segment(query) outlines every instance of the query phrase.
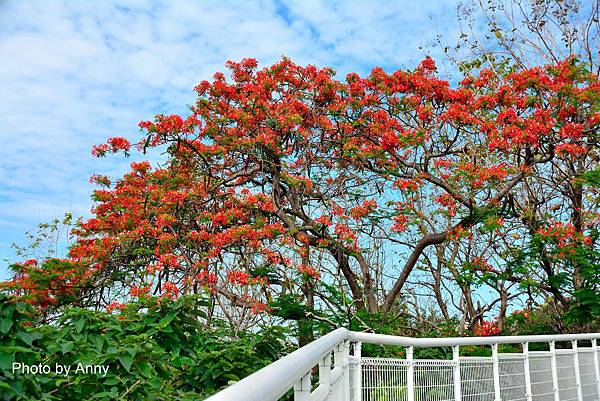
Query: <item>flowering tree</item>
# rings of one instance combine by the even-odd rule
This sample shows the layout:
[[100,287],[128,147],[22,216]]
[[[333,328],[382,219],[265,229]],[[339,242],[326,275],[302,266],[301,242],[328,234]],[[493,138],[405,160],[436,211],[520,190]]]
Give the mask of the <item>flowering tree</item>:
[[[460,287],[472,327],[482,324],[483,313],[500,300],[505,308],[511,283],[530,277],[540,278],[539,289],[569,299],[553,277],[567,269],[573,272],[573,289],[582,284],[580,265],[563,263],[558,249],[575,240],[579,248],[593,250],[598,245],[590,233],[598,224],[597,203],[585,200],[592,188],[573,179],[597,167],[598,80],[572,58],[550,66],[499,73],[486,70],[466,78],[455,87],[436,77],[434,60],[426,59],[413,71],[399,71],[389,74],[376,67],[367,78],[350,73],[344,82],[336,80],[333,69],[299,66],[286,59],[259,71],[255,59],[228,63],[230,78],[221,73],[195,87],[198,97],[189,116],[163,115],[139,124],[144,136],[133,146],[125,138],[113,138],[93,149],[94,156],[159,148],[165,151],[165,164],[156,168],[145,162],[131,163],[131,171],[113,183],[107,176],[92,177],[101,188],[94,192],[94,217],[79,224],[67,263],[75,265],[53,280],[90,305],[115,307],[127,297],[162,296],[172,298],[206,289],[227,313],[236,313],[240,319],[267,311],[272,300],[296,293],[303,301],[305,318],[328,299],[318,287],[342,279],[341,288],[349,294],[347,309],[390,313],[397,307],[408,280],[424,260],[441,268]],[[544,253],[535,258],[540,263],[516,269],[511,264],[517,259],[510,235],[548,239],[557,259],[547,268]],[[42,307],[58,303],[59,297],[39,286],[37,262],[27,262],[9,285]],[[537,187],[558,192],[572,201],[552,217],[538,216],[531,222],[532,210],[541,211],[533,197]],[[473,279],[465,279],[465,273],[482,278],[482,284],[500,287],[499,296],[487,309],[476,308],[470,292]],[[564,180],[580,192],[572,198]],[[545,197],[540,204],[553,208]]]
[[[382,181],[370,180],[384,187],[387,182],[393,184],[384,191],[400,201],[392,203],[396,210],[389,213],[394,224],[383,230],[389,240],[410,247],[405,263],[390,292],[386,295],[383,306],[388,311],[422,253],[429,246],[476,235],[496,241],[500,231],[505,239],[510,233],[504,226],[507,219],[514,220],[516,210],[522,207],[517,196],[524,190],[531,190],[532,183],[547,184],[554,189],[597,166],[598,80],[570,58],[556,66],[511,72],[500,76],[483,69],[478,77],[466,77],[457,89],[451,89],[447,83],[432,76],[433,64],[427,59],[414,74],[399,72],[389,75],[376,69],[368,79],[360,80],[355,76],[349,79],[357,94],[352,103],[362,124],[354,128],[345,145],[353,149],[354,162],[359,168],[376,173]],[[597,208],[591,203],[583,204],[581,195],[593,188],[587,188],[579,181],[574,181],[578,194],[569,198],[574,220],[586,220],[572,231],[591,247],[592,239],[583,235],[584,225],[589,228],[597,224]],[[476,255],[477,249],[468,249],[467,261],[474,269],[490,273],[492,269],[489,252]],[[542,286],[549,291],[559,293],[559,287],[547,270]],[[564,169],[558,166],[565,162],[578,168]],[[548,234],[538,227],[533,232],[543,237]],[[581,281],[575,268],[574,285]],[[555,179],[558,168],[563,172],[559,179]],[[544,224],[553,224],[547,214]],[[515,279],[504,273],[502,279]],[[482,227],[477,233],[472,230],[477,226]],[[480,238],[478,242],[485,245],[484,238]],[[520,209],[521,217],[528,212]],[[567,192],[575,193],[571,187]]]

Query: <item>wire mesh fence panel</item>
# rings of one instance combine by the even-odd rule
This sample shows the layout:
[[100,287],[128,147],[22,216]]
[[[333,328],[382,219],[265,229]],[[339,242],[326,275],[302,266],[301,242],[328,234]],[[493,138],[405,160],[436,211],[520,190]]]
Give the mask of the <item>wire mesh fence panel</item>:
[[[408,401],[408,371],[409,361],[402,359],[378,358],[362,358],[362,400],[356,400],[351,396],[351,401]],[[414,401],[454,401],[454,362],[450,360],[431,360],[417,359],[412,362],[414,371]],[[495,401],[494,376],[494,365],[491,357],[460,357],[461,401]],[[527,401],[526,389],[525,356],[519,353],[500,353],[498,363],[500,391],[501,401]],[[554,401],[554,388],[552,376],[552,354],[547,351],[534,351],[529,353],[529,374],[531,386],[532,401]],[[556,361],[559,397],[560,401],[578,401],[574,352],[570,350],[556,350]],[[581,386],[583,401],[600,401],[597,389],[593,349],[579,348],[578,352]],[[353,393],[355,368],[351,365],[350,378],[351,394]]]
[[539,352],[531,352],[530,355],[529,360],[532,396],[533,401],[553,401],[554,399],[552,372],[552,353],[545,351],[541,351]]
[[583,397],[583,401],[594,401],[598,400],[594,359],[593,349],[589,348],[578,348],[578,354],[582,393]]
[[[362,358],[362,389],[363,401],[408,401],[407,373],[408,360],[380,358]],[[453,370],[452,361],[442,360],[414,360],[414,401],[454,401],[454,394]]]
[[414,365],[415,401],[454,401],[453,362],[445,360],[415,360]]
[[[385,358],[362,358],[362,401],[408,401],[407,384],[407,367],[408,363],[406,360]],[[415,397],[415,401],[418,401]]]
[[462,401],[494,401],[494,396],[493,362],[491,358],[487,357],[461,357],[460,362],[461,385]]
[[561,401],[566,401],[577,400],[577,386],[574,361],[574,353],[570,350],[557,350],[556,360],[559,390],[559,397]]
[[526,394],[524,357],[522,354],[499,354],[499,367],[500,385],[501,399],[504,401],[524,401],[527,399]]

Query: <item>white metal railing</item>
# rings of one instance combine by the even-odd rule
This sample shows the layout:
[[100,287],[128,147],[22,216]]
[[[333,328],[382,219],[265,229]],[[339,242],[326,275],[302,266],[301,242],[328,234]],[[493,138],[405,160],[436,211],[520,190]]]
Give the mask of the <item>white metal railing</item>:
[[[411,338],[349,331],[343,328],[339,328],[284,357],[212,396],[206,401],[274,401],[293,397],[294,401],[600,401],[600,349],[597,344],[600,333],[553,335],[443,338]],[[361,357],[362,343],[406,347],[406,359]],[[414,357],[414,348],[434,348],[451,347],[452,359],[419,359]],[[490,345],[491,357],[460,357],[460,347]],[[501,353],[498,346],[503,344],[521,344],[522,353]],[[529,346],[534,343],[547,343],[549,351],[531,351]],[[556,343],[568,343],[570,348],[558,349]]]

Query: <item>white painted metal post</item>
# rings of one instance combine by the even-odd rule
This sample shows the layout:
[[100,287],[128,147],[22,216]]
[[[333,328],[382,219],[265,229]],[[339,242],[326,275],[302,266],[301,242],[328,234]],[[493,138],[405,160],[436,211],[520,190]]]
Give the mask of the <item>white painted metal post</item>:
[[559,390],[557,363],[556,352],[555,341],[549,341],[551,357],[551,367],[552,379],[553,387],[554,401],[560,401]]
[[461,401],[462,397],[461,382],[460,365],[460,361],[459,346],[452,346],[453,356],[453,370],[454,392],[454,401]]
[[362,376],[361,353],[361,341],[356,341],[353,346],[355,364],[354,371],[354,397],[353,401],[362,401]]
[[350,350],[350,344],[349,340],[345,340],[343,343],[343,379],[342,377],[343,383],[342,382],[343,390],[343,401],[350,401],[350,376],[349,372],[350,366],[349,360]]
[[501,401],[500,382],[499,361],[498,348],[498,344],[492,344],[492,352],[493,372],[494,394],[494,401]]
[[297,382],[294,386],[294,401],[310,401],[311,387],[311,372],[309,371],[299,380]]
[[408,363],[407,370],[407,401],[415,401],[414,375],[414,346],[409,346],[406,351],[406,358]]
[[331,389],[331,350],[319,361],[319,386],[323,386]]
[[593,338],[592,343],[593,359],[594,363],[595,373],[596,388],[597,394],[596,400],[600,400],[600,365],[599,361],[598,352],[597,340]]
[[577,340],[573,340],[572,342],[572,346],[574,362],[575,373],[577,392],[577,397],[578,401],[583,401],[583,396],[582,392],[581,379],[579,361],[579,356],[578,349]]
[[523,348],[524,359],[524,363],[526,394],[527,401],[532,401],[532,392],[531,381],[529,357],[529,352],[528,343],[526,342],[522,344]]
[[[336,376],[337,380],[333,383],[332,396],[332,401],[343,401],[344,393],[344,376],[342,372],[341,376]],[[342,342],[336,346],[334,353],[334,369],[343,371],[344,367],[344,343]]]

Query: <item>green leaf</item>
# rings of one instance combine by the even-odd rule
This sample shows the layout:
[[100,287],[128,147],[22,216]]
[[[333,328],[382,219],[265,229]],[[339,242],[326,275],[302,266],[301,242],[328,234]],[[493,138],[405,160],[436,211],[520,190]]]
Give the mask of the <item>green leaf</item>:
[[154,377],[148,381],[148,383],[152,388],[156,389],[160,389],[163,385],[163,381],[158,377]]
[[0,352],[3,353],[15,353],[19,352],[28,353],[32,353],[36,351],[24,347],[18,346],[0,346]]
[[133,356],[132,356],[128,354],[122,354],[124,355],[120,355],[118,358],[121,364],[126,370],[128,372],[129,372],[133,363]]
[[74,343],[70,342],[65,342],[67,343],[63,343],[60,345],[62,353],[65,354],[71,351],[74,347]]
[[143,361],[135,365],[137,369],[144,377],[150,378],[154,376],[152,367],[148,362],[144,361]]
[[114,376],[111,377],[105,380],[103,384],[106,385],[114,385],[118,383],[118,381],[116,377]]
[[4,319],[0,319],[0,332],[4,333],[2,334],[7,334],[13,325],[13,321],[11,319],[7,318],[2,318]]
[[16,308],[16,304],[12,302],[8,303],[6,303],[1,312],[5,317],[10,319],[11,318],[13,317],[13,314]]
[[11,353],[6,353],[0,352],[0,369],[5,369],[7,370],[11,368],[13,363],[15,359],[15,354]]
[[129,347],[127,348],[126,349],[126,350],[132,358],[137,354],[137,350],[138,349]]
[[25,343],[29,345],[31,345],[35,337],[34,335],[24,331],[18,331],[17,334],[18,337]]
[[95,346],[97,351],[100,352],[101,352],[104,343],[104,339],[102,336],[98,335],[91,335],[90,334],[89,339],[94,345]]
[[236,382],[240,380],[240,378],[234,374],[228,373],[223,376],[231,381]]
[[74,325],[77,333],[80,333],[82,330],[85,324],[85,320],[82,318],[79,319],[74,322]]
[[175,316],[174,313],[169,313],[169,314],[160,320],[159,323],[162,326],[166,326],[173,320]]

